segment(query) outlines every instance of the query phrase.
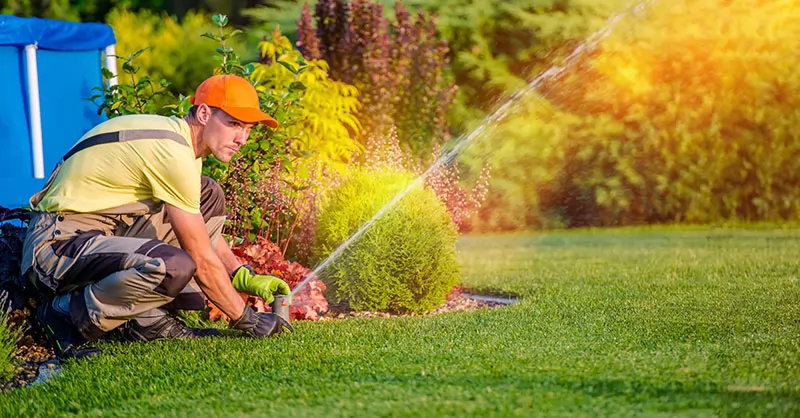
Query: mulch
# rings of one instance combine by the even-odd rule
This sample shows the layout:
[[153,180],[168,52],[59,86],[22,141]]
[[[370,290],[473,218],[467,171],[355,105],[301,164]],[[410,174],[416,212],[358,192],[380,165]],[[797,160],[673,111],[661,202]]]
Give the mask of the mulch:
[[[506,304],[497,302],[478,300],[463,296],[459,288],[448,295],[446,303],[441,306],[426,313],[423,315],[437,315],[445,313],[461,311],[461,312],[472,311],[483,308],[493,308],[507,305]],[[410,314],[401,314],[386,312],[364,311],[351,311],[345,306],[341,306],[331,305],[330,310],[320,318],[320,321],[329,321],[356,318],[391,317],[406,316],[415,316]]]
[[44,338],[35,328],[30,326],[31,310],[29,307],[16,310],[12,310],[9,316],[9,323],[16,327],[24,327],[24,332],[17,344],[17,348],[14,355],[15,359],[19,362],[15,365],[16,368],[14,377],[8,381],[0,384],[0,391],[5,391],[20,387],[26,386],[36,379],[40,365],[55,359],[55,355],[52,349],[49,347]]

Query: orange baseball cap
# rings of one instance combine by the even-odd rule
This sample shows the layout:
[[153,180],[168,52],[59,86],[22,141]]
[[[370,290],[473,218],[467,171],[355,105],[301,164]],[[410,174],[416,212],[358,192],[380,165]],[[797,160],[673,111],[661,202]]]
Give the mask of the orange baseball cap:
[[274,129],[279,127],[278,122],[269,115],[261,111],[257,92],[251,83],[242,77],[230,75],[215,75],[202,82],[198,87],[194,97],[190,98],[190,103],[194,105],[204,104],[221,109],[231,116],[243,122],[250,123],[261,122]]

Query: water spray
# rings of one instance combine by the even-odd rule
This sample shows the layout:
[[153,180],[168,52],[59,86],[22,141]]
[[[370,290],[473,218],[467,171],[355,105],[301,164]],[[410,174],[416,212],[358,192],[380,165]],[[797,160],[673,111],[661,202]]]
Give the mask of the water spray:
[[540,74],[525,87],[514,92],[508,100],[492,114],[482,120],[478,127],[467,135],[462,135],[455,140],[452,148],[446,152],[429,168],[383,207],[318,265],[291,291],[290,297],[297,293],[324,269],[340,256],[342,252],[352,244],[380,218],[395,207],[409,192],[422,185],[424,181],[430,173],[438,169],[443,165],[449,163],[475,139],[486,131],[487,127],[494,127],[508,115],[510,110],[529,92],[539,87],[543,81],[559,75],[572,65],[578,57],[607,37],[621,20],[628,15],[642,12],[653,0],[645,0],[624,11],[611,16],[604,27],[594,33],[583,43],[577,47],[566,57],[561,65],[554,66]]

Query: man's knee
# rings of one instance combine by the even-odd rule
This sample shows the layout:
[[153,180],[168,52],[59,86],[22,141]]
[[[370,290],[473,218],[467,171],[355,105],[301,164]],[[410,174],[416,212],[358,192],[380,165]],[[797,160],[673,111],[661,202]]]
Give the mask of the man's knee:
[[197,266],[195,262],[187,252],[179,248],[165,244],[153,248],[148,255],[153,258],[159,258],[163,260],[166,269],[165,276],[162,282],[156,287],[155,291],[161,294],[172,298],[176,297],[192,278],[196,272]]
[[221,186],[209,177],[203,176],[201,180],[201,195],[200,210],[203,216],[204,220],[208,221],[210,218],[225,215],[225,196]]

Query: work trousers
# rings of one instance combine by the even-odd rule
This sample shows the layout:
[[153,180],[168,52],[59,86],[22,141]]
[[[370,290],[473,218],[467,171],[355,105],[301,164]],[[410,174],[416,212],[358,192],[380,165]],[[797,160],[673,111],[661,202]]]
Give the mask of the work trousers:
[[[41,212],[33,213],[24,247],[23,268],[29,265],[28,276],[38,288],[46,292],[70,295],[69,311],[72,322],[89,342],[131,319],[144,327],[156,322],[171,310],[200,310],[206,307],[205,299],[194,278],[197,266],[189,254],[180,247],[163,205],[140,205],[133,212],[148,212],[143,214],[131,213],[80,213],[60,214]],[[206,225],[212,246],[216,246],[225,220],[225,200],[221,187],[209,177],[202,177],[200,210]]]

